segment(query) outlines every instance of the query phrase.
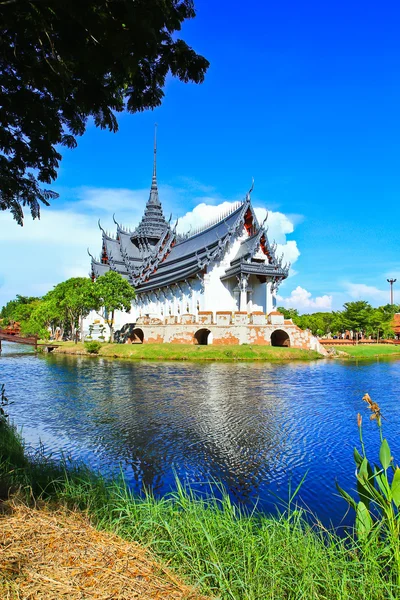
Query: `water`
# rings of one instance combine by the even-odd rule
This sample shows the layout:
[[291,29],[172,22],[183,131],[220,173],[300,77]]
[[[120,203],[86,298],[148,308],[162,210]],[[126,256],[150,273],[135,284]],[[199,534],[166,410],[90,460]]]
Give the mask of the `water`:
[[8,411],[30,445],[37,447],[42,441],[48,453],[58,456],[62,453],[81,461],[109,476],[122,469],[130,485],[138,492],[145,485],[161,495],[174,488],[174,473],[200,490],[205,489],[204,482],[219,481],[229,488],[232,498],[246,507],[258,506],[263,511],[272,511],[277,501],[274,494],[287,498],[290,481],[293,489],[307,472],[306,479],[300,491],[301,501],[325,523],[337,525],[352,522],[351,514],[343,520],[347,504],[336,494],[335,479],[350,492],[354,487],[353,447],[359,442],[355,415],[360,411],[364,417],[364,437],[372,458],[377,459],[379,445],[375,422],[369,422],[369,414],[361,398],[366,391],[379,403],[385,416],[384,429],[394,456],[400,461],[400,405],[398,401],[400,385],[400,361],[388,360],[356,364],[322,360],[309,363],[295,362],[286,364],[244,363],[149,363],[54,355],[33,356],[27,347],[5,345],[0,362],[0,382],[6,383],[9,398],[14,401]]

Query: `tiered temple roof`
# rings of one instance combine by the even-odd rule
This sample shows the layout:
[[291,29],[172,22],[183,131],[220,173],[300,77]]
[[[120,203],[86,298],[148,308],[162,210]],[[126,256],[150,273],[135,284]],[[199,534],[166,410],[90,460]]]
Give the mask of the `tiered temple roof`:
[[210,262],[221,260],[230,244],[247,231],[248,237],[241,243],[237,254],[221,277],[222,281],[242,276],[256,275],[262,280],[270,279],[275,287],[288,276],[289,265],[284,265],[281,258],[276,258],[276,244],[269,244],[265,222],[259,225],[251,203],[250,192],[246,195],[245,200],[234,205],[231,211],[199,231],[181,236],[176,233],[177,222],[173,228],[165,219],[159,197],[156,172],[156,140],[154,146],[154,158],[152,182],[149,196],[142,219],[134,231],[126,230],[114,220],[117,226],[116,236],[107,233],[99,226],[102,231],[102,252],[100,260],[92,259],[92,277],[99,277],[110,269],[118,272],[129,280],[139,294],[185,282],[190,285],[190,280],[198,278],[201,282]]

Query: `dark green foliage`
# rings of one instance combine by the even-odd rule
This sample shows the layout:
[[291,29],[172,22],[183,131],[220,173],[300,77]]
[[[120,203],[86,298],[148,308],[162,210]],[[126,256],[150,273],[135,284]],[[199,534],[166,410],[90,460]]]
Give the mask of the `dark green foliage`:
[[91,340],[93,341],[85,341],[84,346],[86,351],[90,354],[98,354],[101,348],[101,343],[95,340]]
[[119,128],[115,114],[127,109],[130,113],[155,108],[161,104],[166,77],[169,72],[184,82],[202,82],[209,63],[175,35],[184,21],[196,16],[192,0],[9,0],[0,3],[0,210],[10,210],[18,222],[22,224],[24,206],[28,206],[34,218],[39,216],[41,203],[47,205],[50,199],[57,196],[54,192],[40,188],[39,182],[49,184],[55,180],[61,156],[59,147],[76,148],[76,138],[85,132],[88,118],[92,117],[96,126],[115,132]]

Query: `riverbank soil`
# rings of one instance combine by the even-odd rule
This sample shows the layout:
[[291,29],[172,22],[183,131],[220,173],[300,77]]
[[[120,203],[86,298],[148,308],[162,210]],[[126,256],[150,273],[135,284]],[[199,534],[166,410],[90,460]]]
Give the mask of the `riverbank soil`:
[[50,510],[44,506],[40,508],[30,508],[21,504],[7,502],[1,504],[0,527],[0,599],[58,600],[65,599],[132,600],[136,598],[143,600],[201,600],[201,597],[153,559],[147,551],[137,544],[125,541],[116,535],[95,529],[82,514],[71,512],[66,509]]
[[[214,361],[266,361],[311,360],[322,358],[320,354],[314,351],[293,348],[249,345],[225,346],[209,346],[185,344],[115,344],[103,343],[98,354],[103,357],[120,358],[138,360],[163,360]],[[83,343],[63,342],[52,351],[57,354],[88,355]]]

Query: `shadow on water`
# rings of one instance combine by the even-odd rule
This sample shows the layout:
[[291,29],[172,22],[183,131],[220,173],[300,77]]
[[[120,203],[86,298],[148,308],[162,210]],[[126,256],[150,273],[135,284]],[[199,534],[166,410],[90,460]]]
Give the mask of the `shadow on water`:
[[[379,402],[386,417],[385,430],[395,457],[400,455],[399,429],[400,411],[397,400],[400,380],[400,362],[389,360],[356,364],[328,361],[280,363],[146,363],[54,355],[36,357],[11,353],[3,356],[0,362],[0,380],[6,382],[8,394],[14,402],[9,411],[16,424],[22,427],[26,441],[36,446],[42,441],[48,452],[58,455],[62,452],[73,459],[78,459],[107,475],[114,474],[121,468],[133,489],[139,492],[144,485],[161,495],[174,487],[174,473],[200,491],[208,488],[204,482],[220,481],[229,489],[234,500],[250,508],[257,502],[260,510],[273,511],[276,500],[272,492],[287,498],[289,480],[294,488],[307,471],[307,478],[301,490],[301,500],[327,524],[331,521],[337,525],[346,511],[346,503],[337,497],[334,484],[336,478],[348,491],[354,487],[353,447],[358,441],[356,414],[364,410],[361,398],[366,391]],[[378,447],[375,424],[366,421],[365,432],[367,446],[377,455]]]

